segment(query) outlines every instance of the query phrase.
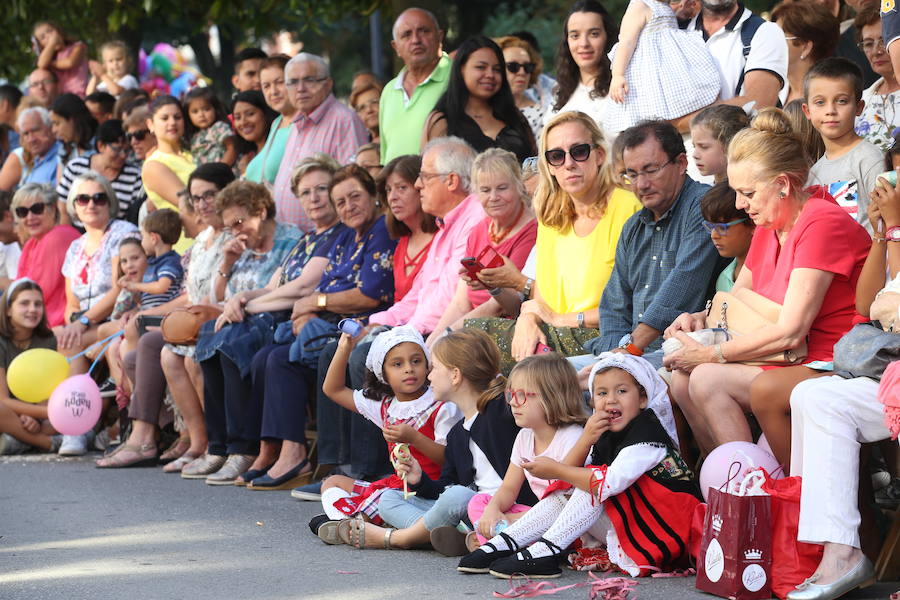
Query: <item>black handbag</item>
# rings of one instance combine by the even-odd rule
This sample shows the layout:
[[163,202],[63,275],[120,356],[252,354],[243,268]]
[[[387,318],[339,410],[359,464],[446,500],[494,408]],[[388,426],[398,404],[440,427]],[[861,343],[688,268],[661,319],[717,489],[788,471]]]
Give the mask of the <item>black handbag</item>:
[[834,373],[845,378],[867,377],[879,381],[888,365],[894,361],[900,360],[900,333],[886,332],[880,327],[874,325],[870,322],[856,325],[837,342],[834,347]]

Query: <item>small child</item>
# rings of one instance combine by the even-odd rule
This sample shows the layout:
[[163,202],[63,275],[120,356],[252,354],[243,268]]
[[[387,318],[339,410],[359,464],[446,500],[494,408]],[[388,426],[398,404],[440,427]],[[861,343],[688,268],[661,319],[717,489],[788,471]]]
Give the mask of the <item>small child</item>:
[[755,226],[745,211],[735,208],[736,194],[726,180],[717,184],[707,191],[700,203],[704,226],[710,233],[712,242],[721,256],[734,259],[720,274],[716,282],[716,291],[730,292],[742,268],[752,240]]
[[140,309],[145,310],[171,301],[179,295],[184,274],[179,255],[171,248],[179,241],[182,231],[182,223],[180,215],[172,209],[161,209],[149,213],[141,225],[141,245],[149,258],[142,282],[138,283],[125,280],[119,283],[123,288],[141,293]]
[[499,578],[523,577],[550,578],[561,576],[560,564],[568,547],[584,534],[606,545],[610,561],[631,576],[645,576],[657,570],[681,566],[685,558],[693,510],[700,501],[700,492],[692,474],[679,455],[674,432],[663,425],[655,410],[666,412],[669,401],[666,385],[647,360],[624,353],[603,353],[588,375],[594,410],[578,442],[563,462],[541,457],[523,465],[533,475],[557,480],[543,499],[514,524],[460,561],[458,571],[479,573],[488,572]]
[[618,44],[609,52],[612,63],[612,77],[609,94],[614,102],[608,102],[603,124],[606,131],[620,132],[647,118],[674,119],[686,115],[711,104],[718,98],[721,88],[719,69],[700,34],[679,29],[674,12],[666,0],[631,0],[623,17]]
[[727,148],[731,140],[738,131],[749,126],[750,122],[749,117],[741,107],[726,105],[715,105],[703,109],[692,118],[690,126],[691,139],[694,150],[693,159],[697,168],[701,175],[714,177],[715,184],[724,181],[727,177]]
[[91,76],[87,86],[88,95],[98,92],[106,92],[117,98],[127,89],[137,89],[139,85],[138,80],[130,73],[131,63],[127,46],[123,41],[114,40],[104,43],[100,48],[100,62],[90,60],[89,65]]
[[873,233],[867,214],[870,192],[874,187],[883,163],[883,153],[875,146],[857,135],[854,128],[855,118],[864,109],[861,100],[863,88],[862,74],[858,66],[846,58],[832,57],[816,63],[805,76],[804,83],[805,102],[803,109],[815,129],[821,134],[825,147],[825,153],[811,168],[807,185],[823,185],[840,206],[844,207],[869,233]]
[[83,99],[88,81],[87,45],[83,42],[69,38],[58,25],[50,21],[41,21],[34,26],[32,41],[33,49],[38,55],[37,62],[37,68],[51,70],[57,77],[59,94],[72,93]]
[[[455,405],[436,399],[427,381],[428,369],[428,355],[422,335],[412,327],[402,325],[379,334],[372,343],[366,359],[366,385],[364,390],[350,390],[344,383],[349,356],[357,340],[342,334],[322,387],[325,394],[335,402],[350,411],[358,413],[382,428],[393,463],[403,462],[396,449],[407,450],[432,480],[440,476],[448,433],[461,416]],[[360,515],[375,523],[382,523],[377,507],[381,494],[387,489],[402,489],[405,483],[396,475],[371,483],[355,480],[347,476],[333,475],[322,483],[322,501],[326,515],[332,519],[344,519],[334,527],[341,540],[361,548],[365,541],[364,520],[344,518]]]
[[85,103],[92,117],[96,120],[98,125],[100,125],[113,118],[115,103],[115,97],[106,92],[98,91],[89,94],[85,99]]
[[232,167],[237,157],[234,139],[234,132],[227,119],[227,115],[223,105],[210,87],[197,87],[188,92],[183,103],[188,117],[185,134],[190,141],[190,152],[197,165],[212,162],[221,162]]

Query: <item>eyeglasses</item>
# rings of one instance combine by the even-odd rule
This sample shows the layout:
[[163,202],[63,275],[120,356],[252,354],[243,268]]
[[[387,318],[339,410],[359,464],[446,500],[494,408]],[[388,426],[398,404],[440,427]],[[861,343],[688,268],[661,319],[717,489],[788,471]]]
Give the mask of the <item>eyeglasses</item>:
[[29,84],[29,88],[44,87],[48,87],[56,82],[52,79],[47,78],[42,80],[30,82]]
[[225,225],[224,230],[230,233],[235,229],[238,229],[245,223],[246,219],[242,218],[235,221],[235,222],[229,225]]
[[356,106],[355,109],[356,112],[362,112],[370,108],[374,108],[379,106],[380,100],[374,97],[372,100]]
[[505,390],[504,395],[507,403],[512,406],[522,406],[531,398],[535,398],[539,396],[539,394],[532,392],[527,392],[524,390]]
[[323,77],[318,78],[312,77],[286,79],[285,84],[286,88],[298,88],[302,83],[304,87],[313,87],[323,82],[329,78]]
[[211,189],[198,195],[189,195],[190,200],[192,201],[194,205],[198,205],[202,203],[211,203],[215,198],[218,192],[217,190]]
[[75,196],[74,200],[76,204],[83,207],[86,206],[91,202],[96,206],[104,206],[108,204],[109,198],[105,192],[100,192],[92,195],[84,194],[80,194]]
[[865,53],[872,53],[878,50],[885,50],[885,46],[883,38],[879,38],[875,39],[866,39],[861,41],[856,45]]
[[[587,160],[594,146],[589,143],[575,144],[569,148],[568,153],[575,162],[583,162]],[[556,167],[561,166],[565,163],[567,151],[563,149],[553,149],[545,151],[544,156],[549,164]]]
[[21,206],[17,207],[14,212],[17,217],[21,219],[27,217],[29,212],[35,215],[41,215],[45,212],[46,204],[42,202],[33,204],[29,207]]
[[327,195],[329,191],[329,186],[325,185],[320,185],[310,188],[304,188],[300,190],[298,196],[301,200],[309,197],[313,194],[320,195]]
[[506,62],[506,68],[510,73],[514,74],[518,73],[520,69],[524,69],[525,73],[529,74],[533,73],[536,67],[536,63],[531,62],[527,63],[520,63],[513,61],[509,61],[511,62]]
[[146,129],[144,129],[129,133],[125,135],[126,142],[131,143],[133,139],[139,142],[143,141],[150,132]]
[[728,229],[738,224],[748,221],[749,217],[739,219],[725,223],[712,222],[704,220],[703,223],[704,228],[711,234],[714,232],[721,236],[727,235]]
[[442,177],[448,175],[444,173],[431,173],[424,171],[420,171],[418,177],[420,179],[425,183],[429,180],[436,177]]
[[670,164],[674,163],[674,159],[671,159],[655,167],[650,167],[638,172],[631,170],[626,170],[623,177],[624,181],[630,185],[635,184],[641,176],[645,176],[649,179],[655,179],[664,167]]
[[113,153],[122,156],[126,156],[129,152],[129,148],[120,145],[112,144],[107,144],[107,146]]

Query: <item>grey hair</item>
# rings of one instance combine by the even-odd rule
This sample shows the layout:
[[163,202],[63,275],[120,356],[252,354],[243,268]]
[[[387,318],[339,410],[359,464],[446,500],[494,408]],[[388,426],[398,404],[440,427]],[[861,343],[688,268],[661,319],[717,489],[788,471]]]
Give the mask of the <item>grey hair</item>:
[[57,203],[58,196],[51,184],[31,182],[33,183],[27,183],[18,189],[13,196],[10,208],[13,213],[23,201],[32,198],[36,198],[41,202],[52,208],[57,223],[59,218]]
[[26,117],[33,114],[37,114],[45,126],[51,127],[52,123],[49,112],[47,109],[41,106],[35,106],[24,109],[22,112],[20,112],[16,120],[16,128],[21,131],[23,127],[22,123]]
[[473,162],[471,173],[471,180],[473,187],[477,187],[479,176],[483,174],[489,174],[507,177],[514,186],[523,202],[529,198],[525,187],[521,168],[517,157],[511,152],[502,148],[492,147],[477,155]]
[[305,52],[301,52],[290,59],[285,65],[285,78],[287,78],[287,71],[291,66],[306,62],[311,62],[317,65],[318,69],[319,75],[325,77],[330,77],[330,69],[328,63],[320,56]]
[[297,191],[297,187],[302,179],[311,172],[316,171],[322,171],[327,173],[332,177],[340,167],[339,163],[329,155],[324,153],[316,153],[301,160],[295,167],[290,180],[290,189],[294,196],[298,196]]
[[432,12],[426,9],[418,7],[410,7],[401,13],[394,22],[392,29],[392,36],[393,40],[397,40],[398,30],[398,24],[403,16],[412,11],[417,11],[425,14],[431,21],[435,27],[436,30],[440,31],[440,26],[436,17]]
[[477,153],[467,141],[455,136],[448,136],[431,140],[425,146],[422,153],[423,159],[430,151],[435,151],[434,165],[437,172],[442,175],[453,173],[457,174],[460,179],[462,189],[468,193],[471,189],[472,185],[471,179],[472,167]]
[[82,184],[86,182],[94,182],[101,186],[109,199],[108,203],[110,222],[118,217],[118,202],[116,194],[109,181],[99,173],[93,170],[87,170],[76,178],[72,183],[69,189],[66,201],[67,212],[73,219],[77,219],[75,208],[75,199]]

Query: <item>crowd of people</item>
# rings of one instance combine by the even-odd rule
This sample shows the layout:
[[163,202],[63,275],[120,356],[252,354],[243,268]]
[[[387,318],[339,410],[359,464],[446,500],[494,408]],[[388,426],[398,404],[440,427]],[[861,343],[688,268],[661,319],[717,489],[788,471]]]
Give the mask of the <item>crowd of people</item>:
[[[132,74],[127,44],[108,40],[91,61],[88,46],[49,21],[34,25],[35,66],[25,92],[8,83],[0,90],[0,369],[30,348],[51,348],[71,358],[72,373],[87,373],[102,340],[116,339],[101,356],[104,417],[82,437],[57,434],[44,403],[24,403],[0,385],[0,453],[104,451],[97,468],[156,466],[185,478],[261,491],[283,490],[324,507],[308,526],[326,543],[368,548],[433,548],[459,560],[460,572],[555,577],[573,545],[604,546],[612,563],[632,577],[683,566],[692,510],[704,499],[696,477],[704,456],[725,443],[764,441],[785,472],[803,477],[798,541],[824,545],[821,563],[787,598],[830,600],[871,581],[878,546],[871,508],[900,502],[900,376],[894,363],[871,372],[846,371],[848,339],[861,327],[892,333],[900,320],[899,84],[888,51],[896,11],[880,15],[877,3],[783,0],[766,20],[734,0],[631,0],[620,25],[597,0],[579,0],[561,20],[554,79],[543,64],[538,40],[526,31],[468,38],[448,55],[438,17],[413,7],[395,17],[391,45],[403,67],[388,83],[359,72],[346,101],[337,96],[328,60],[305,51],[291,57],[247,47],[237,55],[229,103],[202,85],[179,97],[147,94]],[[666,536],[633,536],[635,524]],[[648,502],[656,521],[634,511]]]

